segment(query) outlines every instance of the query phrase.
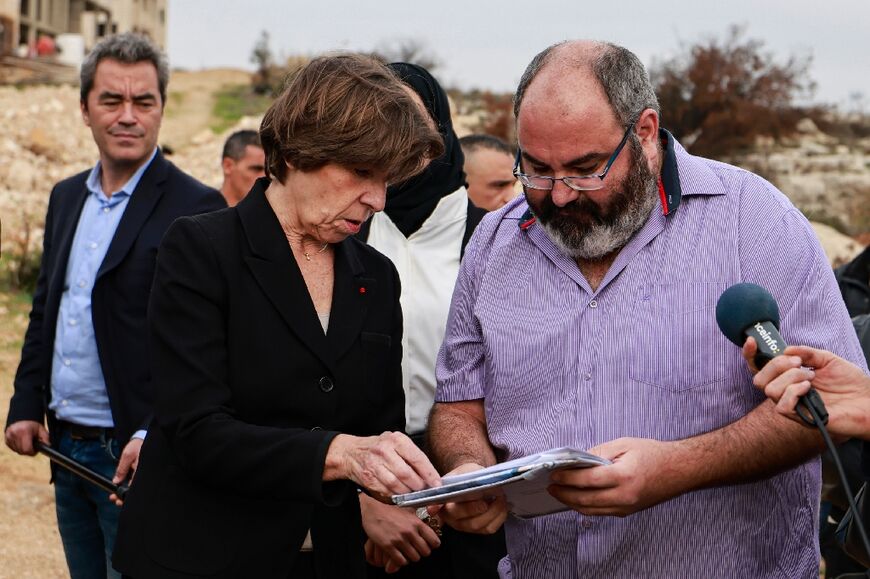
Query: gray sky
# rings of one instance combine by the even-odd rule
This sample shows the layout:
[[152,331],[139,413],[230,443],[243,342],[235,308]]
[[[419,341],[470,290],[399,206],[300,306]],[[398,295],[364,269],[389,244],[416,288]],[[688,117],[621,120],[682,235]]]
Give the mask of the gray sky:
[[870,109],[870,1],[861,0],[735,0],[711,2],[684,0],[614,0],[594,3],[577,0],[500,1],[448,0],[419,2],[412,0],[306,0],[169,0],[168,27],[168,51],[173,66],[191,69],[219,67],[251,68],[249,55],[262,30],[268,30],[275,55],[314,54],[330,50],[370,50],[386,42],[412,38],[424,43],[443,65],[436,73],[443,85],[511,92],[532,55],[554,42],[570,38],[595,38],[619,43],[634,51],[646,64],[678,54],[682,42],[690,44],[711,36],[723,38],[730,24],[746,24],[748,37],[764,40],[767,49],[783,61],[790,55],[813,55],[811,75],[818,83],[814,101],[837,104],[848,110],[850,93],[863,92],[866,111]]

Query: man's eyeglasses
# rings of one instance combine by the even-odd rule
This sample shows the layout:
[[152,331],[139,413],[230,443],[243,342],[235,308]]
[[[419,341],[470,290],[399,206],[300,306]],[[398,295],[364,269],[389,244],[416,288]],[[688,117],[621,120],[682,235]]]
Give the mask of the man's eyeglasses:
[[520,165],[523,151],[518,150],[513,171],[514,176],[519,180],[524,188],[551,191],[557,181],[561,181],[573,190],[582,191],[598,190],[604,187],[603,181],[615,161],[627,142],[635,123],[630,123],[622,139],[607,162],[602,172],[583,176],[567,176],[559,178],[547,176],[531,175],[520,172]]

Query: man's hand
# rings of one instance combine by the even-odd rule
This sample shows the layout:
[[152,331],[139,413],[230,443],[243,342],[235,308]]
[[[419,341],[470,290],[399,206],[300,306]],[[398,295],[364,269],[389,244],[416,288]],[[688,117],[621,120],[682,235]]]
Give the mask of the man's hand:
[[672,443],[658,441],[649,439],[621,438],[590,449],[590,453],[609,459],[614,464],[587,468],[556,471],[550,476],[553,483],[548,490],[560,502],[585,515],[607,515],[624,516],[640,511],[678,495],[686,490],[672,466]]
[[[127,444],[123,450],[112,482],[117,485],[126,480],[129,473],[129,475],[131,485],[138,465],[141,448],[143,441],[141,438],[132,438]],[[119,507],[123,505],[123,502],[116,494],[112,493],[109,498]]]
[[387,505],[360,493],[360,503],[363,526],[368,538],[365,549],[367,561],[374,566],[385,567],[386,573],[391,573],[412,562],[416,562],[431,554],[432,550],[439,547],[441,543],[439,537],[426,523],[419,519],[415,513],[399,507]]
[[[491,534],[496,532],[503,524],[507,517],[508,511],[505,499],[500,489],[493,491],[499,493],[491,498],[463,502],[447,503],[443,505],[434,505],[427,508],[431,516],[438,515],[445,522],[453,528],[465,532],[484,534]],[[458,474],[480,470],[483,466],[473,463],[467,463],[459,466],[447,475]]]
[[8,447],[18,454],[32,456],[37,453],[34,443],[34,438],[45,444],[49,444],[49,434],[45,427],[39,422],[27,420],[23,420],[11,423],[5,432],[5,440]]
[[[830,352],[804,346],[788,346],[782,355],[775,358],[756,374],[753,381],[754,385],[763,390],[766,396],[775,402],[777,412],[807,427],[794,411],[799,399],[813,386],[822,397],[829,415],[828,429],[834,436],[870,439],[870,377],[866,376],[860,368]],[[751,350],[751,345],[744,346],[744,353]]]

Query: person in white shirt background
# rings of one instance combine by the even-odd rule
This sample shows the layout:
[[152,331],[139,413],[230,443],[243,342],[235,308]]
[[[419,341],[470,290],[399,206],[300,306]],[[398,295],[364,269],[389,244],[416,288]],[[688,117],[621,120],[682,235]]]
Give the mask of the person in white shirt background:
[[[425,171],[408,181],[388,188],[385,211],[374,215],[360,234],[369,244],[392,260],[398,271],[402,287],[401,300],[404,322],[402,371],[406,403],[406,431],[422,449],[430,409],[434,401],[436,358],[444,335],[449,307],[464,246],[485,211],[472,204],[465,187],[464,156],[452,124],[447,96],[435,78],[423,68],[413,64],[395,63],[388,66],[401,78],[420,105],[427,110],[444,140],[445,153],[430,163]],[[451,529],[444,529],[422,509],[418,511],[383,505],[361,494],[361,508],[367,537],[366,552],[372,577],[400,569],[398,577],[426,578],[497,577],[497,563],[506,551],[502,533],[491,536],[461,534]]]

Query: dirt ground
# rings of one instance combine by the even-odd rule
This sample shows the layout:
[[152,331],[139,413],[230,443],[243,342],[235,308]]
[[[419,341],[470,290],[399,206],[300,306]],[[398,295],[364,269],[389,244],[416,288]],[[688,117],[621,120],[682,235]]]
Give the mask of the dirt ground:
[[166,113],[161,130],[160,143],[169,145],[178,150],[184,149],[201,132],[208,129],[212,120],[212,111],[215,93],[225,86],[246,84],[250,82],[250,73],[241,70],[227,69],[214,69],[194,72],[174,71],[170,78]]
[[[0,578],[18,579],[33,578],[57,578],[68,577],[55,517],[53,488],[49,483],[49,460],[39,456],[33,458],[17,456],[3,444],[0,450]],[[0,416],[5,421],[12,392],[14,373],[17,367],[29,309],[29,297],[22,294],[0,292]]]

